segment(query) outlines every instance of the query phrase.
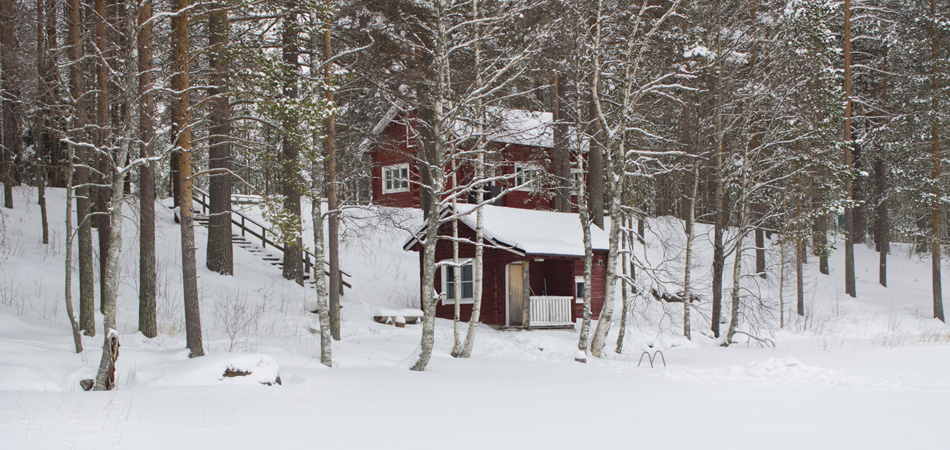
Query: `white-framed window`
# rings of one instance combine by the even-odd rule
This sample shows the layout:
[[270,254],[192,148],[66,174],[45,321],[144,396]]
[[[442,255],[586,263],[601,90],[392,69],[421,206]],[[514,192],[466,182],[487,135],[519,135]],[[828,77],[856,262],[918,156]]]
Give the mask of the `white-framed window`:
[[409,163],[391,165],[382,167],[382,179],[383,193],[386,194],[390,193],[409,192]]
[[441,276],[442,282],[443,304],[448,305],[455,303],[455,271],[460,269],[460,274],[461,294],[460,303],[473,303],[474,299],[474,268],[472,260],[460,260],[461,268],[451,265],[451,260],[445,261],[447,264],[442,266]]
[[584,303],[584,276],[575,276],[575,303]]
[[517,164],[514,166],[515,184],[518,190],[531,190],[537,187],[535,181],[541,177],[542,168],[536,164]]
[[571,185],[572,191],[575,195],[579,193],[581,184],[584,182],[584,174],[582,169],[577,167],[571,167],[571,177],[572,183]]

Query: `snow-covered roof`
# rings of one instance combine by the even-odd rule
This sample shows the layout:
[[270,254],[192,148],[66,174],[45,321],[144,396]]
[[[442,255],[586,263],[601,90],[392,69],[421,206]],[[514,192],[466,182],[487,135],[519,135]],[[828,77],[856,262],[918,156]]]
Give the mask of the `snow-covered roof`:
[[548,112],[539,112],[515,109],[496,108],[486,108],[487,112],[494,120],[491,133],[488,138],[490,142],[495,142],[549,148],[553,148],[553,114]]
[[[584,257],[583,232],[578,214],[531,210],[487,205],[482,207],[483,213],[483,238],[491,245],[521,254]],[[595,226],[591,226],[591,240],[593,250],[607,250],[609,242],[606,232]],[[471,229],[475,229],[476,216],[473,205],[461,204],[457,206],[461,215],[459,220]],[[408,250],[421,238],[425,228],[406,242],[404,248]],[[442,215],[447,216],[452,212],[448,207]]]
[[[486,133],[486,137],[489,142],[530,146],[544,148],[553,148],[554,143],[553,122],[553,113],[496,107],[486,107],[487,116],[484,126]],[[390,108],[381,120],[377,124],[372,131],[372,136],[378,136],[397,117],[398,113],[406,111],[406,105],[400,103]],[[474,137],[473,119],[458,119],[455,124],[454,130],[457,135],[464,137]],[[573,127],[569,127],[568,132],[570,142],[577,142],[576,131]],[[360,145],[361,152],[372,143],[371,139],[367,137]],[[582,139],[582,147],[586,152],[586,139]]]

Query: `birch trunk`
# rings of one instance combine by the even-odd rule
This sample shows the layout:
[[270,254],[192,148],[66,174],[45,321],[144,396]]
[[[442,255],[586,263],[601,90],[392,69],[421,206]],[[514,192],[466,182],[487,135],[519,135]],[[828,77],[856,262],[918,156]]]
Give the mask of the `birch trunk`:
[[696,161],[693,168],[693,181],[692,185],[691,196],[689,200],[688,213],[686,224],[686,239],[684,285],[684,336],[691,341],[690,306],[691,308],[691,275],[692,253],[692,244],[694,239],[695,209],[696,199],[698,194],[699,176],[699,165]]
[[624,220],[626,223],[622,232],[621,241],[621,268],[622,274],[621,289],[622,309],[616,347],[616,354],[622,353],[629,312],[630,295],[628,295],[629,285],[632,276],[628,270],[628,260],[631,268],[633,264],[633,245],[632,230],[633,222],[632,217],[628,216]]
[[111,199],[109,205],[109,243],[108,247],[111,253],[106,257],[105,278],[103,283],[102,304],[104,327],[104,337],[103,352],[94,390],[109,390],[114,388],[114,382],[115,362],[118,356],[118,337],[116,328],[116,310],[118,283],[118,261],[122,246],[121,236],[122,226],[122,208],[124,199],[123,176],[117,169],[125,167],[128,151],[123,145],[116,156],[116,172],[112,174]]
[[80,328],[74,313],[72,297],[72,266],[73,232],[72,213],[74,193],[73,184],[73,171],[74,167],[73,160],[75,156],[73,151],[74,147],[71,143],[67,149],[66,196],[65,235],[66,252],[65,255],[65,264],[64,297],[66,305],[66,310],[72,332],[75,349],[77,354],[81,353],[83,349]]
[[726,341],[727,345],[733,343],[733,338],[738,326],[741,288],[741,267],[744,238],[748,224],[748,216],[749,200],[748,196],[749,190],[750,174],[749,144],[747,141],[742,157],[743,162],[740,189],[738,196],[740,202],[738,220],[738,235],[736,240],[735,253],[735,258],[733,268],[731,300],[731,318]]
[[[312,167],[313,181],[311,192],[316,194],[311,197],[312,206],[311,210],[314,238],[314,256],[313,275],[316,285],[317,309],[320,327],[321,347],[321,363],[332,368],[332,340],[328,306],[326,277],[324,273],[325,257],[324,247],[325,248],[323,227],[324,217],[322,209],[322,196],[318,194],[326,189],[323,177],[324,167],[315,160]],[[319,139],[315,136],[315,140]]]
[[[481,205],[484,200],[484,188],[481,182],[485,175],[485,150],[482,145],[483,141],[483,123],[485,116],[484,104],[479,97],[475,102],[475,111],[476,159],[474,173],[475,182],[473,186],[476,193],[476,204],[475,247],[473,274],[473,301],[472,310],[464,343],[458,356],[464,358],[470,357],[474,346],[475,335],[480,317],[483,281],[483,264],[484,250],[482,246],[483,234],[483,213]],[[478,21],[481,15],[479,0],[472,0],[472,16],[475,21],[474,30],[474,51],[475,87],[483,86],[481,42],[483,36],[481,27]]]
[[[452,220],[453,244],[453,287],[454,293],[453,332],[453,348],[450,355],[457,357],[461,352],[461,345],[459,328],[460,316],[460,310],[462,290],[462,268],[459,264],[459,236],[458,219]],[[456,162],[453,156],[452,185],[452,189],[457,188],[458,184]],[[457,216],[458,212],[457,197],[453,197],[452,202],[452,214]]]
[[[313,275],[316,285],[317,304],[321,343],[321,363],[328,367],[332,367],[332,342],[334,338],[331,317],[331,307],[328,301],[327,283],[324,271],[326,256],[323,224],[325,215],[322,210],[322,193],[330,191],[332,187],[328,185],[326,175],[328,170],[326,164],[334,159],[334,137],[332,131],[336,119],[331,117],[326,120],[327,134],[325,141],[326,154],[321,159],[315,155],[312,163],[311,214],[314,236],[314,256]],[[330,29],[326,28],[322,34],[322,47],[324,59],[324,75],[328,105],[333,105],[332,68],[327,62],[331,58]],[[317,55],[321,45],[315,32],[312,37],[311,48],[312,54]],[[317,30],[317,11],[311,10],[311,30]],[[319,73],[319,67],[317,59],[311,55],[311,73]],[[314,148],[319,148],[320,138],[315,132],[313,138]],[[337,306],[337,336],[339,340],[339,311]],[[332,281],[334,274],[331,264],[330,277]],[[329,16],[324,19],[329,23]],[[334,286],[331,280],[330,287]]]

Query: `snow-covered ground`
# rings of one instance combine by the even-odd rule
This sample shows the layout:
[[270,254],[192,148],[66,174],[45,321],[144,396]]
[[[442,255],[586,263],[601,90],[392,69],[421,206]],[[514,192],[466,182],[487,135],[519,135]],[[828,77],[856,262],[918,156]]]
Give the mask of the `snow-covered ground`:
[[[819,275],[814,257],[806,267],[806,321],[794,318],[794,289],[790,275],[784,289],[786,328],[779,331],[778,264],[770,264],[768,280],[746,277],[742,330],[761,339],[723,349],[708,331],[710,247],[706,233],[697,240],[696,288],[706,296],[693,313],[693,341],[682,339],[682,305],[636,298],[622,355],[613,352],[617,327],[614,323],[607,357],[582,364],[572,362],[578,334],[568,331],[498,331],[480,326],[473,357],[464,361],[450,357],[452,322],[439,320],[435,354],[426,373],[409,372],[419,341],[420,325],[397,327],[372,322],[375,309],[417,307],[418,258],[400,248],[409,234],[390,225],[418,221],[414,211],[350,212],[342,260],[354,286],[343,298],[343,340],[333,345],[334,369],[320,365],[316,318],[305,310],[314,292],[281,279],[279,270],[243,249],[235,249],[235,277],[225,277],[204,270],[205,228],[197,229],[199,279],[206,357],[188,360],[184,346],[179,233],[169,209],[158,209],[159,338],[147,339],[137,332],[137,256],[135,206],[127,204],[118,319],[121,342],[116,392],[82,392],[77,381],[92,376],[98,364],[102,337],[84,337],[85,352],[74,354],[63,302],[63,191],[49,191],[51,245],[39,244],[39,210],[32,190],[17,188],[16,209],[0,211],[0,444],[1,449],[328,448],[746,448],[791,449],[812,448],[907,449],[948,448],[944,429],[950,397],[950,330],[931,316],[929,264],[900,245],[893,248],[888,289],[877,286],[877,254],[869,247],[857,246],[858,299],[843,294],[843,250],[832,253],[831,276]],[[682,268],[682,223],[671,219],[650,220],[646,248],[635,249],[651,266],[667,268],[652,274],[673,292]],[[654,368],[637,364],[643,352],[661,350],[666,362]],[[256,379],[221,377],[226,368],[254,371]],[[769,248],[769,262],[779,261],[777,245]],[[282,386],[262,386],[279,373]]]

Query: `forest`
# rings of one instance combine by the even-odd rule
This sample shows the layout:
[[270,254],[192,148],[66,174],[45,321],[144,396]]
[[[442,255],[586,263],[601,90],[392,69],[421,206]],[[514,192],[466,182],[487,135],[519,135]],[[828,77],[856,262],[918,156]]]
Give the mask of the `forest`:
[[[787,251],[795,315],[807,317],[804,263],[813,258],[827,276],[836,244],[844,247],[844,293],[856,298],[855,245],[874,248],[879,285],[888,286],[888,258],[893,244],[907,244],[931,262],[932,317],[944,321],[940,268],[950,199],[943,152],[950,137],[950,2],[943,0],[508,0],[248,1],[0,0],[3,211],[18,209],[13,192],[17,186],[33,186],[42,213],[35,225],[49,243],[45,193],[65,189],[64,237],[65,303],[77,353],[82,351],[82,337],[102,333],[103,351],[93,390],[113,389],[118,352],[117,293],[122,284],[123,216],[136,215],[138,330],[148,339],[159,335],[156,310],[156,210],[167,197],[179,223],[185,341],[191,358],[204,355],[197,260],[222,276],[234,273],[232,214],[236,197],[257,197],[282,249],[282,276],[299,284],[314,279],[322,364],[332,367],[331,342],[341,340],[341,219],[346,211],[372,208],[370,146],[387,144],[379,123],[393,108],[417,129],[413,169],[422,193],[421,285],[432,286],[440,263],[434,259],[439,230],[471,213],[479,224],[488,184],[531,182],[496,171],[499,154],[489,143],[499,110],[543,111],[551,114],[552,151],[535,159],[549,170],[534,194],[553,199],[556,211],[576,212],[586,240],[585,285],[591,286],[591,227],[607,233],[606,299],[622,298],[618,313],[610,300],[591,318],[589,288],[583,292],[585,310],[575,359],[601,358],[612,325],[620,315],[620,354],[629,304],[649,296],[683,302],[683,333],[689,340],[692,297],[710,302],[710,314],[692,317],[722,345],[761,337],[742,311],[759,301],[746,287],[753,277],[767,277],[766,240],[781,247],[783,282]],[[629,251],[645,234],[645,221],[670,215],[683,222],[685,265],[655,265]],[[439,294],[423,288],[420,352],[411,369],[425,370],[433,351]],[[691,286],[691,249],[698,225],[712,229],[711,285]],[[456,316],[453,356],[471,356],[477,319],[471,320],[463,341]],[[195,197],[207,192],[207,243],[196,243]],[[476,224],[475,283],[480,283],[483,235]],[[781,307],[780,327],[790,320]]]

